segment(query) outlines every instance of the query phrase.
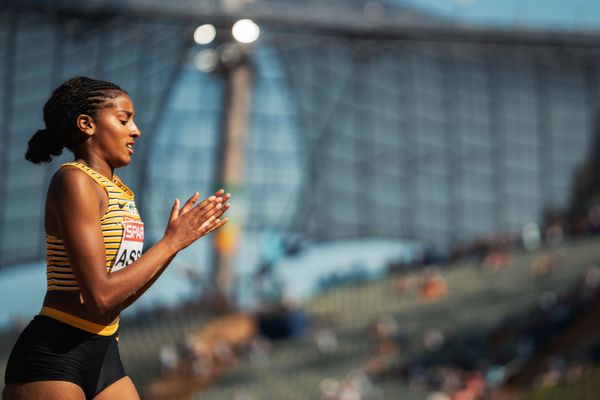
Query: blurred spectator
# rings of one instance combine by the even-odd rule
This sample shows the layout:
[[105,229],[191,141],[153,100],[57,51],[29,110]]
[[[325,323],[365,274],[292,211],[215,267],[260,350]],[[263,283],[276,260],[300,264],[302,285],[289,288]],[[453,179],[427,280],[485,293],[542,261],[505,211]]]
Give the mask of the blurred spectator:
[[264,367],[268,365],[270,361],[270,353],[272,349],[272,345],[269,339],[261,335],[257,335],[250,340],[246,347],[246,354],[248,358],[252,365],[260,367]]
[[234,352],[230,344],[224,340],[217,339],[213,341],[212,345],[213,355],[216,363],[220,365],[226,365],[232,363],[234,360]]
[[504,270],[508,268],[512,265],[512,257],[507,249],[499,246],[488,253],[484,260],[483,265],[486,270],[494,272]]
[[391,315],[386,315],[379,318],[370,325],[368,332],[371,337],[376,340],[380,340],[393,339],[398,332],[398,325],[396,321]]
[[161,370],[165,373],[169,373],[174,371],[178,365],[179,359],[175,346],[171,345],[164,345],[160,347],[159,359],[160,357]]
[[549,245],[554,246],[561,244],[565,236],[565,231],[563,225],[559,222],[554,222],[546,227],[546,241]]
[[255,400],[255,399],[251,394],[241,391],[243,392],[236,392],[233,398],[233,400]]
[[521,234],[522,238],[523,247],[528,251],[532,251],[537,249],[541,246],[542,242],[542,236],[538,224],[534,223],[528,223],[523,226]]
[[595,204],[597,205],[592,206],[589,211],[587,216],[588,224],[588,233],[595,234],[600,233],[600,204]]
[[320,352],[325,354],[332,353],[338,350],[339,343],[337,337],[335,333],[332,329],[328,328],[317,328],[314,334],[314,339],[318,349]]
[[437,301],[446,296],[448,290],[446,280],[436,268],[428,268],[424,273],[424,280],[421,286],[420,291],[420,298],[426,301],[432,302]]
[[431,329],[426,331],[422,339],[422,345],[425,350],[430,352],[440,350],[444,346],[445,342],[445,337],[442,331],[438,329]]
[[551,272],[558,267],[558,257],[552,254],[546,253],[545,254],[541,254],[534,258],[531,267],[533,274],[537,276],[542,276],[547,274]]
[[324,378],[320,383],[319,387],[321,392],[321,400],[338,400],[338,393],[340,389],[340,384],[338,380],[331,378]]
[[465,387],[461,389],[455,393],[451,396],[451,400],[476,400],[481,399],[484,393],[485,385],[485,381],[481,373],[475,373],[468,378],[467,378]]
[[597,289],[600,283],[600,269],[596,266],[590,266],[585,273],[584,277],[583,288],[584,293]]
[[367,399],[372,386],[369,378],[362,370],[355,370],[350,372],[346,378],[342,380],[339,380],[331,378],[324,378],[321,382],[319,386],[321,394],[321,400],[360,400]]
[[451,400],[450,396],[449,396],[443,392],[439,391],[437,391],[430,393],[426,398],[426,400]]

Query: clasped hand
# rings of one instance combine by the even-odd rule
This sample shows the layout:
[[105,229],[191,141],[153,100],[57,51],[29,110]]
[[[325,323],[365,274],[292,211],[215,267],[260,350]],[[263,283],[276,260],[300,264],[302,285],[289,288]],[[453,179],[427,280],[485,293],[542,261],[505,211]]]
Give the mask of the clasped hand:
[[225,211],[230,208],[230,204],[226,202],[230,199],[231,195],[220,189],[213,195],[195,205],[199,198],[199,193],[197,192],[187,200],[183,207],[180,208],[179,200],[177,198],[173,205],[164,237],[174,248],[177,251],[184,249],[201,237],[219,228],[228,222],[228,218],[220,218]]

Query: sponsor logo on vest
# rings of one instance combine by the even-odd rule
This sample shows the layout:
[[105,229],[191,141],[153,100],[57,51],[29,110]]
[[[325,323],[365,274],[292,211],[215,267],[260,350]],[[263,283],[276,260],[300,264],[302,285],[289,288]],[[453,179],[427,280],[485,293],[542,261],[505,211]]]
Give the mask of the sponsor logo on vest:
[[138,259],[142,253],[144,237],[144,226],[143,222],[133,219],[127,218],[122,222],[123,228],[123,236],[112,270],[115,271],[124,268]]

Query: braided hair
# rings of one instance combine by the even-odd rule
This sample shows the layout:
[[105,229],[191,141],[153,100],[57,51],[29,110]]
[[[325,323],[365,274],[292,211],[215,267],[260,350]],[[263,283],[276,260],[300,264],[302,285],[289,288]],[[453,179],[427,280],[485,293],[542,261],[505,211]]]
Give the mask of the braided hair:
[[28,148],[25,155],[25,159],[33,163],[38,164],[51,161],[54,156],[60,155],[65,147],[72,151],[85,141],[85,136],[81,134],[76,124],[77,117],[82,114],[94,117],[98,109],[109,107],[112,99],[128,93],[117,85],[110,82],[83,77],[75,77],[65,82],[53,91],[52,95],[45,104],[43,110],[43,116],[46,127],[37,131],[28,142]]

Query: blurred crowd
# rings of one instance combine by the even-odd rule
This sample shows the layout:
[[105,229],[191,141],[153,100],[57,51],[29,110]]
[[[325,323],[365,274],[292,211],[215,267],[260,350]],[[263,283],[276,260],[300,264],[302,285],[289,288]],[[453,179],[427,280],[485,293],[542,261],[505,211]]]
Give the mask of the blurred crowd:
[[[383,363],[375,355],[370,366],[374,377],[402,379],[411,386],[425,388],[432,391],[430,398],[440,400],[472,400],[488,398],[492,391],[508,381],[525,366],[529,364],[539,366],[532,374],[532,385],[549,386],[578,379],[596,363],[600,362],[600,339],[596,336],[589,338],[590,332],[577,331],[577,319],[591,313],[597,307],[600,296],[600,268],[591,265],[580,281],[567,293],[562,295],[549,291],[541,293],[537,306],[529,311],[508,316],[489,332],[446,332],[437,329],[427,330],[422,339],[422,351],[411,355],[402,354],[402,340],[398,341],[396,329],[385,330],[386,334],[375,335],[375,340],[379,342],[396,342],[394,363]],[[537,363],[531,363],[542,352],[550,357]],[[569,337],[572,343],[565,343],[565,334],[570,328]],[[389,343],[386,348],[394,348]]]
[[[395,274],[418,270],[432,266],[441,266],[463,262],[472,262],[477,265],[482,265],[485,269],[494,271],[509,268],[512,264],[512,254],[516,251],[532,251],[544,246],[551,248],[569,240],[600,235],[600,205],[590,207],[585,217],[569,218],[565,215],[557,213],[548,213],[543,224],[533,223],[526,223],[519,232],[503,233],[482,236],[470,241],[456,243],[447,251],[439,251],[432,248],[425,247],[419,255],[409,260],[397,260],[389,263],[387,271],[391,274]],[[551,257],[546,256],[536,261],[534,268],[539,274],[543,274],[553,268],[557,261]]]
[[[508,315],[490,330],[481,332],[449,331],[433,328],[423,332],[418,351],[408,350],[409,337],[402,331],[401,324],[391,315],[385,315],[372,322],[364,336],[372,345],[371,354],[366,358],[360,369],[350,371],[347,376],[335,379],[328,376],[320,384],[321,400],[356,400],[377,399],[376,384],[388,381],[401,381],[414,389],[427,393],[426,400],[472,400],[489,399],[495,391],[508,382],[529,364],[537,366],[532,372],[529,387],[550,386],[577,381],[600,362],[600,337],[584,330],[587,326],[577,327],[579,317],[593,315],[599,304],[600,294],[600,268],[591,265],[578,282],[567,293],[561,294],[548,291],[541,294],[535,307],[526,311]],[[313,337],[320,351],[324,354],[337,351],[337,341],[335,329],[322,328],[315,331]],[[540,358],[540,354],[546,354],[548,358]],[[540,363],[532,363],[537,357]],[[425,274],[431,277],[432,271]],[[565,340],[565,332],[569,333]]]
[[[351,370],[344,377],[324,377],[319,385],[320,400],[356,400],[377,399],[375,385],[389,380],[403,382],[410,387],[428,393],[427,400],[469,400],[488,399],[490,395],[543,350],[552,349],[557,338],[576,323],[577,318],[596,308],[600,297],[600,268],[591,265],[574,287],[566,293],[543,292],[534,308],[506,316],[489,331],[481,332],[448,331],[432,328],[423,333],[418,351],[407,351],[409,339],[392,315],[384,315],[372,322],[365,333],[365,339],[371,343],[371,353],[358,369]],[[163,373],[158,382],[164,387],[171,377],[179,377],[173,382],[180,387],[182,377],[193,383],[195,390],[215,384],[220,375],[242,359],[254,368],[268,367],[278,339],[301,337],[305,345],[325,356],[339,351],[339,338],[334,325],[322,324],[293,308],[280,307],[263,313],[231,315],[213,320],[198,334],[190,337],[178,347],[164,346],[160,354]],[[594,338],[584,345],[580,337],[575,336],[576,344],[550,351],[550,355],[535,372],[531,384],[535,386],[548,386],[577,380],[586,374],[594,364],[600,363],[600,339]],[[420,298],[424,301],[441,301],[447,288],[439,270],[425,270],[421,276]],[[252,395],[243,391],[236,394],[235,400],[254,400]],[[173,395],[172,389],[166,387],[167,398]]]
[[[567,293],[543,292],[535,308],[506,316],[489,332],[455,332],[432,328],[423,333],[418,351],[407,352],[409,338],[402,331],[392,315],[385,315],[372,322],[364,336],[372,345],[372,351],[359,369],[352,370],[344,377],[324,377],[319,386],[321,400],[362,400],[375,398],[374,383],[391,379],[428,393],[427,400],[474,400],[486,398],[545,350],[551,350],[546,360],[538,366],[529,384],[547,386],[578,379],[600,360],[600,339],[584,345],[571,346],[576,352],[558,348],[552,351],[553,341],[576,323],[576,319],[598,304],[600,293],[600,268],[590,265],[575,287]],[[294,337],[309,338],[309,345],[323,355],[335,353],[340,347],[335,325],[319,323],[296,307],[282,303],[259,310],[254,313],[228,315],[212,319],[197,335],[190,336],[177,345],[164,345],[160,351],[161,376],[153,387],[153,398],[170,398],[174,386],[181,387],[182,378],[195,390],[215,384],[221,374],[242,360],[257,368],[268,366],[277,340]],[[471,262],[487,271],[495,272],[511,268],[514,251],[535,250],[541,247],[550,249],[566,240],[600,233],[600,207],[590,211],[588,218],[569,224],[566,218],[552,215],[543,226],[528,224],[516,234],[491,236],[455,246],[446,255],[424,250],[420,258],[406,262],[391,262],[388,269],[394,293],[398,296],[409,296],[423,302],[443,301],[449,290],[445,277],[445,265],[459,261]],[[561,260],[553,251],[541,251],[531,262],[531,271],[534,276],[543,276],[560,267],[568,268],[569,260]],[[347,276],[333,276],[320,282],[321,290],[368,280],[368,276],[355,269]],[[252,400],[250,393],[238,392],[235,400]]]

